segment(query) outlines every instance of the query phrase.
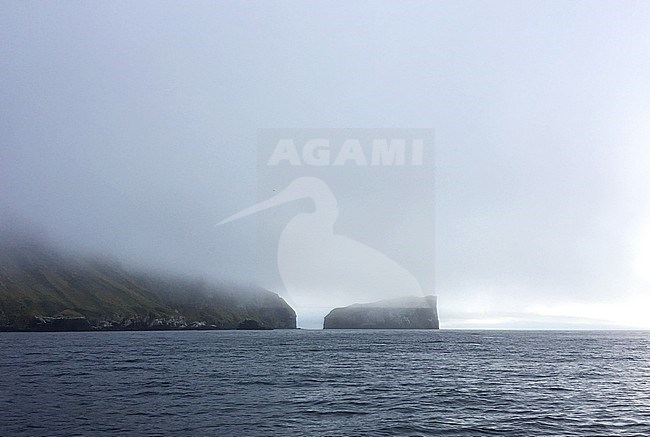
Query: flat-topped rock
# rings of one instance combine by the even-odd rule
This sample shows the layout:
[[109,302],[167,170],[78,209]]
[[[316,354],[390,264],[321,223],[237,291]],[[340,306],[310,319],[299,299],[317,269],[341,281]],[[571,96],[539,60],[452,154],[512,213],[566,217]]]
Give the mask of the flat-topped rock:
[[345,307],[333,309],[324,319],[324,329],[439,329],[439,323],[437,309],[437,296],[431,296],[417,297],[413,296],[362,304],[355,304]]

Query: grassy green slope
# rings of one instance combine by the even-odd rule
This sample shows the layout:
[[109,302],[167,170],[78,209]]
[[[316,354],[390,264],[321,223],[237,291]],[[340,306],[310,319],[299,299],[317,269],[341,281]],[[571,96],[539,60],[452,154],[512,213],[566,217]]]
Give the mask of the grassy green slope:
[[182,278],[127,271],[115,263],[67,256],[38,243],[30,242],[0,241],[0,325],[7,329],[25,329],[34,316],[84,316],[93,324],[106,320],[117,323],[127,319],[135,319],[145,325],[155,319],[183,318],[187,322],[202,322],[222,328],[236,328],[239,323],[248,318],[257,320],[267,327],[284,328],[295,328],[295,313],[278,295],[264,290],[218,285]]

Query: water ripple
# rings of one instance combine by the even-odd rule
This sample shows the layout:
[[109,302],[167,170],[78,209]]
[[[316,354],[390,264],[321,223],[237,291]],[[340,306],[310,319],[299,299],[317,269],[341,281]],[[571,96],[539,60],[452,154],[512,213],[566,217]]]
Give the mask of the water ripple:
[[296,331],[236,332],[232,331],[0,334],[0,435],[296,435],[570,435],[650,435],[650,332],[364,331]]

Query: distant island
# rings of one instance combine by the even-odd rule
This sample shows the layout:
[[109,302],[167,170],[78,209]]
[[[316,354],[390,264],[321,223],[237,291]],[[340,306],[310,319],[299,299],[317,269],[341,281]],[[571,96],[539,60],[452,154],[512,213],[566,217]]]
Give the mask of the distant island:
[[228,284],[216,284],[182,277],[127,270],[116,262],[68,255],[38,241],[0,237],[0,331],[176,330],[191,329],[285,329],[296,328],[296,313],[279,295],[260,288]]
[[426,296],[424,297],[407,297],[364,304],[356,304],[341,308],[333,309],[324,319],[323,329],[439,329],[439,323],[437,309],[437,296]]

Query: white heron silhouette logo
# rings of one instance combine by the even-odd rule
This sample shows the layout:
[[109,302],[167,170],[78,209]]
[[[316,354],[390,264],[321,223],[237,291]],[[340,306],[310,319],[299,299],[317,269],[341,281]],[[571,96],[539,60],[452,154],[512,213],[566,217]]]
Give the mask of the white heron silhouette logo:
[[280,235],[277,252],[277,265],[286,293],[280,293],[300,307],[330,307],[404,296],[422,295],[422,289],[418,281],[410,272],[378,250],[345,236],[334,234],[334,226],[339,212],[336,197],[324,181],[315,177],[300,177],[295,179],[283,190],[273,197],[236,213],[216,225],[222,225],[295,200],[306,198],[312,199],[315,207],[313,212],[298,214],[289,221]]

